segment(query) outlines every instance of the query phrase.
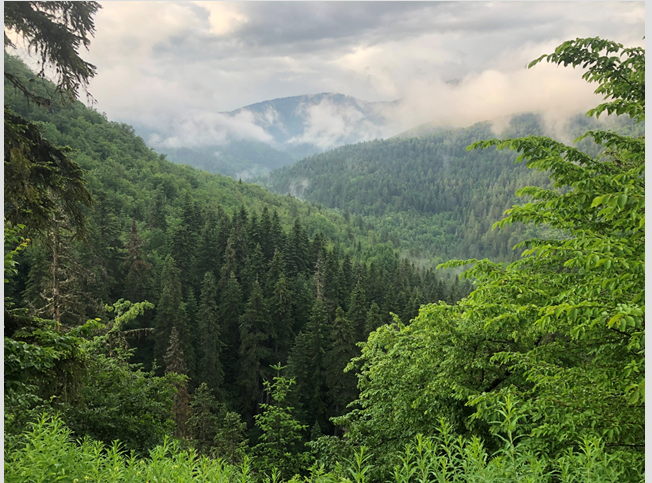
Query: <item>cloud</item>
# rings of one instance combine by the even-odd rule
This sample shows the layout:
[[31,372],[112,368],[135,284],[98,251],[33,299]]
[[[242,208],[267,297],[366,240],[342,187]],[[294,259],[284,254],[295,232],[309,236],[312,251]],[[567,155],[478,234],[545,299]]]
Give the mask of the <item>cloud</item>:
[[[87,57],[99,70],[89,89],[110,119],[141,125],[159,133],[159,142],[201,144],[214,140],[225,142],[230,136],[266,140],[265,127],[275,122],[274,111],[262,117],[232,119],[218,114],[268,99],[322,92],[337,92],[368,101],[406,100],[382,112],[393,117],[392,123],[379,132],[386,136],[428,121],[460,125],[523,110],[541,110],[547,113],[588,110],[596,101],[578,71],[542,65],[531,71],[524,69],[525,64],[567,39],[582,36],[601,36],[629,44],[643,44],[645,3],[639,2],[174,2],[106,2],[96,17],[97,34]],[[303,138],[324,145],[346,138],[347,125],[355,124],[365,138],[378,135],[378,128],[359,119],[354,109],[338,110],[327,104],[305,110],[308,128]],[[461,82],[456,86],[446,82],[456,79]]]
[[184,117],[173,120],[162,132],[174,133],[169,135],[157,133],[151,136],[148,141],[153,147],[172,148],[188,147],[192,148],[227,144],[232,140],[252,140],[269,143],[273,142],[273,137],[262,128],[256,124],[256,115],[248,110],[244,109],[234,115],[201,111],[186,113]]

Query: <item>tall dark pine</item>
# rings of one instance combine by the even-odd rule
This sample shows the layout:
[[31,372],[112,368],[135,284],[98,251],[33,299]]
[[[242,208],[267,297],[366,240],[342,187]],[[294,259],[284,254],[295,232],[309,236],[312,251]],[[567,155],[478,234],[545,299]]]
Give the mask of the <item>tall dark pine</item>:
[[268,358],[270,352],[266,345],[270,323],[268,311],[264,301],[262,291],[259,284],[255,281],[245,312],[240,318],[240,347],[238,353],[240,357],[237,381],[241,391],[241,402],[248,419],[256,413],[258,403],[262,402],[263,376],[263,361]]
[[309,253],[310,243],[307,235],[300,222],[299,218],[296,218],[291,232],[287,239],[285,246],[285,257],[287,265],[287,275],[291,277],[295,277],[300,273],[305,272],[309,267]]
[[[243,304],[241,287],[232,270],[226,278],[225,276],[226,281],[221,291],[219,308],[218,312],[220,325],[225,331],[224,342],[225,344],[223,361],[225,372],[225,379],[227,383],[232,384],[235,382],[235,376],[238,366],[238,352],[240,345],[240,337],[239,320]],[[220,279],[221,284],[225,279]]]
[[282,272],[277,282],[271,300],[271,321],[270,332],[271,342],[270,347],[273,351],[273,360],[284,364],[287,359],[289,349],[293,342],[293,327],[294,323],[292,315],[293,302],[290,287],[284,274]]
[[368,312],[365,327],[365,340],[369,334],[383,324],[383,319],[381,316],[380,308],[376,302],[372,302],[372,303]]
[[188,313],[187,303],[183,302],[179,305],[178,318],[175,325],[178,331],[180,345],[185,357],[186,366],[188,375],[191,379],[191,383],[194,388],[194,381],[196,374],[196,353],[194,339],[198,332],[195,322]]
[[364,339],[364,333],[366,325],[367,313],[367,307],[368,307],[365,290],[364,289],[362,280],[359,280],[355,287],[351,296],[351,300],[347,317],[355,329],[358,340]]
[[166,207],[167,203],[167,199],[162,185],[159,185],[150,206],[150,219],[149,224],[151,228],[160,230],[164,232],[167,230]]
[[327,356],[328,364],[326,377],[330,396],[333,403],[333,416],[343,415],[347,405],[357,397],[357,379],[353,372],[343,372],[352,358],[360,354],[357,345],[356,329],[346,317],[342,308],[338,307],[336,311],[336,315],[331,334],[333,345]]
[[[190,414],[190,399],[187,388],[187,383],[185,381],[174,383],[177,389],[177,393],[174,397],[173,413],[176,426],[175,431],[175,437],[180,438],[186,438],[188,434],[187,422]],[[181,375],[187,375],[187,367],[185,363],[185,358],[181,347],[181,343],[177,329],[173,326],[171,330],[169,342],[164,359],[166,366],[165,373],[175,373]]]
[[159,361],[163,360],[170,338],[172,327],[175,326],[179,316],[179,308],[182,301],[182,295],[181,284],[179,278],[179,271],[172,256],[168,255],[166,259],[161,278],[161,293],[157,307],[155,339],[155,356]]
[[125,247],[126,251],[125,266],[127,273],[124,285],[123,297],[133,302],[140,302],[148,299],[151,293],[152,285],[152,276],[150,264],[145,261],[145,255],[143,252],[143,242],[138,232],[136,221],[132,219],[130,231]]
[[198,281],[203,281],[203,274],[207,270],[211,271],[216,279],[220,275],[222,257],[220,255],[218,223],[217,213],[213,209],[209,208],[205,213],[203,226],[199,236],[194,272],[195,277],[202,277]]
[[324,300],[319,298],[315,301],[309,321],[305,328],[297,337],[288,361],[288,372],[296,378],[297,389],[302,405],[306,421],[318,421],[322,428],[331,427],[328,417],[328,404],[329,406],[327,380],[328,361],[326,355],[331,347],[331,334]]
[[207,385],[214,396],[218,396],[221,387],[224,381],[224,372],[220,358],[223,346],[221,340],[222,336],[216,300],[217,296],[217,287],[215,277],[211,271],[207,271],[204,276],[198,313],[199,329],[201,336],[201,342],[202,356],[199,362],[199,381]]

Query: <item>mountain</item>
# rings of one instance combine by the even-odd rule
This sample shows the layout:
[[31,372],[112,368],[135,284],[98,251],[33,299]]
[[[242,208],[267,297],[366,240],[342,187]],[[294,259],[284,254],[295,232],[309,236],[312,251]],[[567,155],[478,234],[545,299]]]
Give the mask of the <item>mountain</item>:
[[369,102],[336,93],[318,93],[270,100],[253,104],[228,112],[216,113],[210,116],[189,113],[187,120],[176,120],[166,127],[155,129],[149,126],[136,126],[136,130],[145,138],[150,146],[167,155],[169,159],[177,163],[186,164],[215,173],[225,174],[236,178],[249,179],[316,153],[339,146],[387,136],[390,122],[385,113],[386,109],[400,102]]
[[[490,122],[479,123],[467,128],[440,131],[431,124],[426,124],[397,137],[341,147],[328,152],[312,156],[293,165],[276,170],[258,181],[276,192],[285,193],[339,210],[347,216],[354,215],[357,224],[372,223],[381,241],[391,242],[411,256],[437,262],[447,258],[490,258],[507,261],[513,256],[512,247],[527,236],[522,226],[513,226],[505,230],[491,230],[493,223],[517,201],[515,190],[528,185],[549,186],[549,181],[545,173],[530,170],[515,161],[515,153],[492,149],[467,152],[466,147],[473,142],[491,138],[554,134],[539,115],[528,113],[511,117],[501,132],[496,133],[496,126]],[[596,121],[581,115],[571,119],[559,136],[572,139],[587,129],[601,124],[613,127],[622,132],[643,129],[625,118]],[[584,140],[579,147],[595,155],[598,147]]]

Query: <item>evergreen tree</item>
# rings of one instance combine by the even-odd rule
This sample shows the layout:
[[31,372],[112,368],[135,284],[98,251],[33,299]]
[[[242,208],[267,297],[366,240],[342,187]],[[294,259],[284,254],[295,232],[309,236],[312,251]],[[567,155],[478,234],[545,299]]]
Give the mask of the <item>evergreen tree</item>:
[[183,302],[179,305],[177,321],[175,325],[177,328],[180,347],[183,353],[186,367],[186,373],[190,378],[191,383],[193,383],[196,375],[196,354],[194,340],[198,332],[195,324],[195,320],[190,318],[187,307],[187,303]]
[[326,354],[331,348],[331,335],[325,305],[323,299],[317,299],[313,307],[310,319],[306,327],[298,336],[288,361],[288,369],[291,375],[296,378],[297,389],[307,421],[318,420],[325,428],[329,423],[327,415],[328,402],[328,391],[326,380],[328,365]]
[[265,287],[266,283],[266,265],[264,256],[260,244],[256,244],[250,253],[249,257],[247,259],[243,273],[243,277],[244,293],[245,297],[248,297],[252,290],[254,283],[258,282],[261,287]]
[[[184,438],[188,436],[188,432],[187,423],[190,411],[189,404],[190,399],[187,388],[187,384],[185,380],[180,380],[174,384],[178,391],[174,398],[174,403],[173,410],[176,428],[175,431],[175,437],[180,438]],[[165,373],[175,373],[181,375],[187,375],[187,368],[177,329],[173,326],[170,333],[169,344],[164,359],[166,367]]]
[[216,300],[217,296],[217,290],[215,278],[211,271],[207,271],[204,277],[204,281],[202,285],[201,301],[198,313],[199,327],[199,332],[201,339],[202,356],[199,365],[199,378],[210,390],[214,395],[218,395],[221,387],[224,381],[224,373],[221,361],[221,355],[223,344],[221,340],[222,334]]
[[208,208],[205,213],[203,227],[199,236],[197,255],[195,259],[195,266],[193,271],[196,277],[208,270],[212,272],[215,277],[219,276],[221,267],[222,258],[220,254],[218,224],[217,214],[213,209]]
[[364,289],[362,280],[359,280],[356,285],[351,295],[351,301],[349,306],[349,310],[347,314],[347,318],[355,329],[358,340],[362,340],[366,325],[368,302],[367,304],[366,294]]
[[333,412],[335,416],[342,415],[348,404],[357,398],[357,380],[353,372],[343,372],[351,359],[359,355],[359,350],[356,345],[357,341],[357,334],[355,326],[346,318],[343,309],[339,306],[336,311],[336,316],[333,324],[331,337],[333,342],[332,347],[327,356],[328,363],[326,376],[330,397],[333,402]]
[[296,218],[290,235],[287,239],[285,246],[285,258],[287,265],[287,276],[294,277],[301,273],[305,272],[309,267],[309,240],[298,217]]
[[238,351],[239,357],[238,384],[241,390],[241,402],[246,414],[252,416],[257,409],[257,405],[262,399],[262,385],[263,375],[262,363],[269,355],[270,351],[265,345],[268,339],[270,321],[268,312],[260,286],[256,280],[253,286],[252,292],[246,307],[245,312],[240,318],[240,346]]
[[240,334],[239,321],[242,309],[242,293],[238,282],[233,272],[230,272],[225,285],[221,292],[219,310],[218,310],[220,326],[225,329],[225,335],[224,340],[225,344],[223,361],[225,370],[226,380],[229,384],[235,383],[235,375],[238,371],[238,352],[240,345]]
[[246,424],[241,422],[238,414],[228,411],[223,403],[217,401],[208,385],[203,382],[197,389],[190,404],[190,416],[188,420],[188,427],[193,441],[193,445],[200,455],[204,455],[214,458],[222,459],[231,464],[239,464],[245,452],[246,444],[244,436]]
[[382,319],[379,306],[373,301],[368,312],[365,327],[365,335],[364,339],[366,339],[369,334],[381,325],[383,325]]
[[256,459],[256,465],[261,472],[268,471],[272,468],[278,468],[282,478],[287,479],[299,472],[301,465],[301,457],[300,453],[302,437],[301,433],[308,428],[300,424],[293,416],[293,407],[287,405],[286,398],[294,380],[279,376],[283,368],[280,364],[271,367],[278,372],[271,383],[265,380],[265,390],[271,394],[272,404],[261,403],[262,413],[255,416],[255,424],[262,432],[257,445],[253,448]]
[[143,252],[143,242],[138,232],[136,220],[132,217],[130,232],[125,246],[126,254],[124,265],[126,269],[127,273],[125,280],[123,295],[124,298],[133,302],[138,302],[147,300],[150,295],[152,287],[152,276],[150,264],[145,261],[145,255]]
[[292,344],[293,333],[292,302],[292,294],[288,283],[283,273],[281,273],[274,290],[273,296],[271,299],[271,323],[270,327],[271,347],[276,361],[285,362],[288,355],[288,351]]
[[159,185],[156,190],[155,194],[150,206],[150,217],[149,226],[154,229],[158,229],[164,232],[167,231],[167,226],[166,211],[167,201],[163,185]]
[[166,259],[161,278],[161,295],[156,310],[155,354],[158,359],[162,360],[169,343],[171,332],[179,317],[179,308],[182,301],[182,297],[181,284],[179,280],[179,272],[173,257],[169,255]]

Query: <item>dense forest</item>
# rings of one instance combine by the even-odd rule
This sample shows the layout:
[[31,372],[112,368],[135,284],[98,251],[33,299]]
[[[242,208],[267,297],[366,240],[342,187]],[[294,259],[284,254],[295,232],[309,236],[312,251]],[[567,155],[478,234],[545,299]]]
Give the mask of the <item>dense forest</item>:
[[[492,149],[480,152],[466,152],[470,143],[495,136],[491,122],[482,122],[467,128],[435,132],[427,127],[414,130],[420,137],[399,137],[346,146],[317,155],[274,171],[268,177],[260,178],[260,183],[279,193],[290,193],[300,198],[341,210],[360,224],[365,220],[375,226],[383,241],[390,241],[412,257],[440,262],[453,257],[474,257],[505,261],[512,259],[512,247],[521,240],[536,233],[519,224],[504,230],[491,230],[492,224],[517,202],[516,191],[527,185],[550,186],[546,172],[528,170],[525,165],[515,164],[516,154]],[[566,136],[576,138],[587,130],[611,127],[618,132],[641,135],[645,128],[624,116],[606,121],[576,117],[570,120]],[[502,137],[538,136],[546,134],[546,127],[541,115],[530,113],[512,116],[508,125],[501,133]],[[585,139],[578,147],[594,155],[597,151],[595,143]]]
[[[51,82],[29,71],[17,58],[5,55],[5,130],[4,479],[11,482],[81,481],[368,482],[636,482],[644,480],[644,227],[645,139],[633,128],[626,134],[596,129],[587,132],[585,150],[540,135],[483,140],[477,125],[459,164],[486,150],[492,159],[503,159],[505,149],[519,153],[526,179],[542,183],[518,190],[528,201],[509,210],[497,228],[520,223],[540,236],[521,241],[518,260],[508,264],[476,259],[445,262],[448,271],[471,266],[459,279],[402,259],[393,241],[384,241],[363,216],[380,218],[381,213],[339,214],[314,203],[272,193],[262,187],[171,163],[147,147],[130,126],[113,122],[77,101],[97,71],[78,54],[94,33],[95,2],[5,2],[5,25],[29,43],[58,74]],[[532,61],[588,67],[586,77],[606,99],[588,115],[613,114],[645,122],[645,51],[597,38],[566,41],[555,52]],[[421,140],[391,140],[385,145],[397,148],[422,146]],[[428,202],[416,195],[407,204]],[[5,50],[15,47],[6,36]]]

